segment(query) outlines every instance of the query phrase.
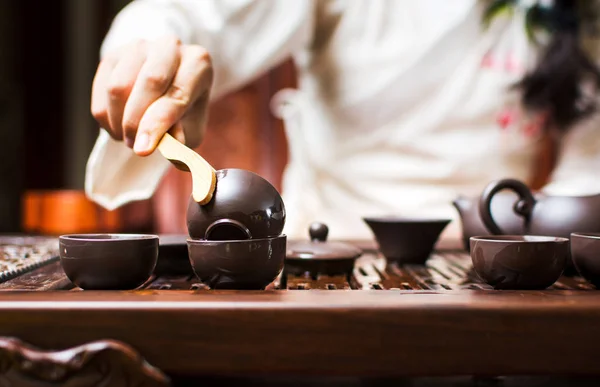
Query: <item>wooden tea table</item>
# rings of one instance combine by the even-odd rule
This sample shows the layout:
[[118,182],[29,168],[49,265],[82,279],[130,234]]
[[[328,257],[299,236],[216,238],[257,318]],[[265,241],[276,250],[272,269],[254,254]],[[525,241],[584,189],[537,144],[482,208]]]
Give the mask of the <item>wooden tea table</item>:
[[191,273],[173,276],[156,275],[137,291],[83,291],[72,286],[59,265],[56,239],[8,237],[0,240],[5,263],[0,285],[0,369],[0,379],[45,381],[46,385],[69,378],[71,385],[101,385],[99,380],[119,381],[106,385],[161,386],[185,378],[219,375],[235,377],[289,376],[340,378],[381,381],[387,378],[442,377],[473,375],[480,377],[529,375],[564,376],[600,376],[597,350],[600,346],[600,293],[580,278],[561,278],[552,288],[542,291],[496,291],[479,282],[471,267],[470,257],[463,251],[437,251],[425,267],[388,265],[376,251],[368,251],[358,260],[352,277],[287,277],[287,289],[280,289],[280,280],[264,291],[216,291],[205,289]]

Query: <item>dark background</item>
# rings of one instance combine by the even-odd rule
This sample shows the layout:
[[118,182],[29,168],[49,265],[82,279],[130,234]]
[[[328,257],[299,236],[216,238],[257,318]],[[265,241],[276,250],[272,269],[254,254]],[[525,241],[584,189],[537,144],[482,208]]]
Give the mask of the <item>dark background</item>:
[[0,0],[0,154],[2,158],[0,168],[0,232],[19,231],[21,196],[24,190],[82,189],[85,164],[98,130],[89,112],[89,91],[98,59],[99,47],[113,17],[128,2],[124,0],[54,0],[50,1],[34,0]]

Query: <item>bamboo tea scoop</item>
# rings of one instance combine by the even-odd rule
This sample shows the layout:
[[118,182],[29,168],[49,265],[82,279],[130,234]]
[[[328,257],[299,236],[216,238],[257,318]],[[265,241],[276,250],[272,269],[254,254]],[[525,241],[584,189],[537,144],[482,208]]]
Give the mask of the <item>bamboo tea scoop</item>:
[[190,172],[192,176],[192,198],[201,205],[207,204],[212,199],[216,184],[216,173],[213,167],[203,158],[197,153],[177,140],[171,135],[166,133],[159,143],[158,148],[162,155],[172,163],[180,170]]

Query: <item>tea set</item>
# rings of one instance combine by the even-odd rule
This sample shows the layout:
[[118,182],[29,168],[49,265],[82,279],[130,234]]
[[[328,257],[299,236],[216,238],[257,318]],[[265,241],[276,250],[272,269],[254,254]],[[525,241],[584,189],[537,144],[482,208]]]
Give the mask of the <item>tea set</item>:
[[[263,289],[277,278],[283,269],[286,253],[286,236],[282,232],[285,221],[285,209],[282,198],[268,181],[253,172],[237,169],[216,170],[216,186],[210,201],[203,205],[191,197],[188,204],[187,217],[189,237],[187,241],[187,255],[193,271],[200,280],[212,289]],[[144,284],[155,271],[159,253],[159,236],[153,235],[110,234],[89,234],[85,235],[64,235],[59,238],[61,260],[65,273],[74,284],[83,289],[98,290],[134,289]]]
[[[191,269],[198,279],[211,289],[263,290],[279,277],[284,281],[288,274],[329,275],[352,275],[356,261],[364,252],[351,244],[327,241],[328,225],[316,222],[310,225],[308,241],[289,241],[283,232],[286,216],[285,205],[279,193],[267,180],[252,172],[240,169],[225,169],[216,171],[195,152],[176,151],[177,147],[188,148],[167,135],[158,149],[180,169],[190,171],[196,183],[188,202],[187,217],[188,238],[184,241],[161,240],[158,235],[104,234],[63,235],[59,237],[61,264],[66,275],[75,285],[85,290],[126,290],[139,288],[160,270],[169,270],[168,265],[159,265],[159,250],[162,256],[170,252],[181,257],[187,248],[185,259],[180,259],[179,270]],[[553,285],[563,274],[578,274],[596,286],[600,286],[600,215],[600,195],[571,197],[533,194],[525,184],[515,179],[503,179],[487,184],[480,197],[468,198],[461,196],[452,202],[461,219],[464,249],[470,252],[474,270],[481,279],[495,289],[544,289]],[[381,254],[387,261],[402,265],[425,265],[443,231],[452,219],[415,219],[396,217],[363,217],[364,221],[372,232]]]
[[326,241],[330,230],[327,225],[319,222],[314,222],[309,227],[309,233],[310,241],[293,241],[289,243],[286,253],[286,262],[284,268],[284,273],[281,286],[286,287],[287,274],[302,275],[308,273],[312,278],[316,279],[319,274],[331,276],[340,275],[350,276],[352,274],[356,260],[364,253],[361,249],[346,243]]

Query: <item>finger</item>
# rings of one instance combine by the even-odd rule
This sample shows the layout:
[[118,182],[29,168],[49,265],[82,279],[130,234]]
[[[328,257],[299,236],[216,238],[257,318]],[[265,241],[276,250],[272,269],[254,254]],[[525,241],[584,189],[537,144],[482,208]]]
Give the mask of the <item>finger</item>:
[[130,94],[139,72],[145,60],[145,45],[142,43],[136,43],[131,46],[128,52],[123,53],[119,61],[113,70],[111,74],[107,90],[108,94],[108,119],[112,130],[122,138],[122,121],[125,105]]
[[185,143],[185,136],[183,128],[181,121],[175,124],[168,132],[168,133],[181,143]]
[[124,108],[122,124],[123,134],[127,143],[132,147],[133,145],[140,121],[144,113],[153,102],[166,92],[174,77],[180,62],[180,44],[179,40],[173,37],[168,37],[160,40],[148,47],[146,60],[140,70],[137,78]]
[[182,50],[181,63],[171,85],[165,94],[154,102],[146,111],[141,119],[133,151],[142,156],[152,153],[163,136],[171,127],[175,125],[200,96],[209,92],[212,83],[213,75],[212,67],[209,55],[205,50],[197,46],[184,46]]
[[188,147],[195,148],[201,144],[203,140],[208,117],[209,93],[205,93],[196,101],[193,107],[186,112],[180,121],[181,126],[183,130],[183,138],[181,142],[185,143]]
[[107,57],[99,63],[92,85],[91,107],[91,113],[100,126],[109,132],[113,137],[113,133],[108,118],[108,100],[107,89],[110,76],[117,62],[114,57]]

